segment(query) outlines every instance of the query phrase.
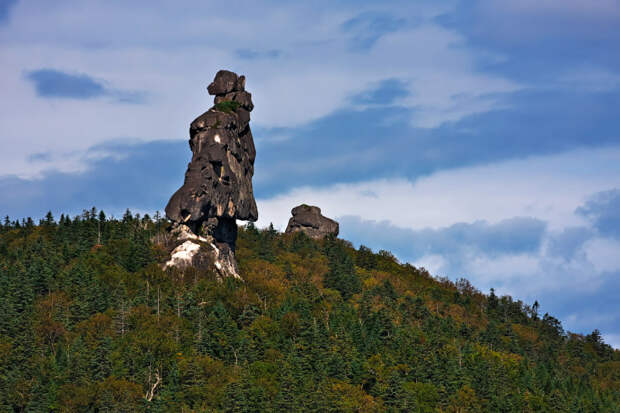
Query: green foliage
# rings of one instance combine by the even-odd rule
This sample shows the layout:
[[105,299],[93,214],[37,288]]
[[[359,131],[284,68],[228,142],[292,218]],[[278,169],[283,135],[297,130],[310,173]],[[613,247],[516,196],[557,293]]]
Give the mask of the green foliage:
[[235,111],[241,106],[239,102],[233,101],[223,101],[214,105],[214,109],[223,112],[227,113],[231,113]]
[[358,293],[361,289],[361,283],[359,277],[355,274],[353,257],[347,251],[347,247],[342,241],[329,236],[324,243],[323,251],[328,260],[329,266],[329,272],[325,275],[324,285],[329,288],[339,291],[344,300],[348,300],[354,294]]
[[195,269],[163,272],[160,265],[167,257],[164,219],[134,216],[128,210],[120,220],[111,220],[93,208],[74,218],[61,215],[57,222],[50,212],[37,226],[31,218],[13,222],[7,217],[0,226],[0,411],[63,412],[341,411],[345,412],[582,411],[613,412],[620,403],[620,354],[604,342],[598,329],[585,336],[565,332],[557,319],[508,296],[483,295],[466,280],[435,279],[423,269],[400,263],[387,250],[375,253],[363,246],[356,250],[346,241],[333,238],[315,241],[302,234],[280,234],[271,227],[262,231],[251,225],[240,229],[236,252],[243,282],[228,279],[220,283],[212,273]]

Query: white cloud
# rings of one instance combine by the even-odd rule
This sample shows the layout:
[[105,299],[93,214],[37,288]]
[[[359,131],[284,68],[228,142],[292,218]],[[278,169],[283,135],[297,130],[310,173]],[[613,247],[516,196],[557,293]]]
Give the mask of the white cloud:
[[430,273],[434,275],[443,274],[448,264],[446,260],[443,256],[436,254],[430,254],[424,256],[417,260],[411,263],[415,266],[419,268],[424,268]]
[[[84,167],[78,156],[68,156],[110,139],[187,139],[188,123],[211,105],[204,88],[218,69],[225,67],[247,75],[256,106],[253,116],[254,125],[269,127],[301,125],[324,116],[348,104],[350,97],[386,78],[398,78],[408,82],[412,95],[400,103],[418,110],[412,121],[416,126],[431,127],[472,114],[496,108],[499,102],[484,96],[514,90],[517,86],[504,79],[482,75],[475,68],[475,54],[465,46],[460,36],[433,23],[432,18],[445,10],[445,6],[424,4],[420,7],[404,7],[396,17],[424,22],[385,35],[369,50],[362,53],[350,49],[350,36],[341,29],[342,23],[367,9],[358,5],[340,6],[327,11],[313,5],[276,3],[265,6],[247,2],[231,14],[229,7],[197,2],[180,7],[174,2],[159,1],[146,7],[142,4],[93,1],[79,3],[60,2],[19,2],[13,10],[9,24],[0,28],[0,41],[3,51],[3,64],[0,68],[0,86],[4,93],[0,106],[0,145],[11,148],[0,155],[0,175],[16,174],[22,177],[33,177],[50,167],[70,172]],[[115,89],[145,91],[149,94],[148,105],[122,104],[104,98],[84,101],[40,99],[23,77],[24,71],[45,68],[88,74]],[[240,48],[254,50],[279,50],[282,55],[275,59],[243,60],[234,53]],[[33,164],[26,161],[29,155],[41,152],[52,154],[48,164]],[[370,11],[380,11],[382,6],[374,6]]]
[[[412,122],[414,126],[431,128],[436,127],[447,121],[455,121],[472,114],[484,112],[502,107],[499,99],[488,97],[493,94],[508,93],[516,90],[520,87],[511,81],[496,76],[476,74],[474,54],[465,45],[465,40],[455,33],[431,24],[426,24],[404,31],[397,32],[383,37],[370,54],[363,59],[370,61],[390,62],[391,76],[408,81],[411,97],[399,100],[400,104],[416,109]],[[378,73],[372,73],[371,80],[381,79],[381,73],[386,73],[384,68],[380,67]],[[378,68],[372,66],[373,71]]]
[[613,272],[620,271],[620,241],[603,238],[597,238],[587,242],[584,248],[588,259],[593,263],[597,272]]
[[486,287],[485,290],[495,285],[500,281],[502,287],[496,289],[498,293],[507,294],[515,294],[515,286],[519,289],[518,293],[523,296],[524,290],[522,285],[525,281],[529,288],[535,291],[539,291],[535,278],[540,274],[540,264],[539,259],[536,255],[528,254],[520,254],[518,255],[503,255],[492,258],[484,255],[480,256],[472,256],[467,260],[466,265],[467,274],[472,274],[477,285],[482,288]]
[[550,229],[560,229],[567,226],[584,224],[583,218],[574,214],[574,210],[592,193],[620,186],[620,147],[591,150],[579,150],[552,156],[541,156],[481,166],[443,171],[411,182],[404,179],[380,180],[349,184],[337,184],[321,188],[304,187],[295,189],[286,194],[269,199],[258,200],[260,213],[258,224],[264,226],[272,222],[280,228],[284,228],[292,207],[304,202],[320,206],[325,214],[332,217],[355,215],[367,220],[388,221],[400,227],[415,229],[444,227],[460,222],[473,222],[477,220],[486,220],[492,223],[515,216],[532,216],[549,222]]

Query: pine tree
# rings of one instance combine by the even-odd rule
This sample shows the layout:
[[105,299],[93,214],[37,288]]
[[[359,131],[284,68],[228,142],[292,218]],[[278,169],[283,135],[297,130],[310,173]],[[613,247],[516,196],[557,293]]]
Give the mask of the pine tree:
[[55,225],[55,222],[51,211],[48,211],[45,217],[44,221],[44,225],[51,226]]
[[361,290],[361,284],[359,278],[356,276],[352,257],[348,253],[340,241],[339,241],[332,236],[325,239],[324,250],[329,262],[329,271],[325,278],[324,282],[326,287],[335,289],[340,292],[344,300],[348,300],[353,295]]

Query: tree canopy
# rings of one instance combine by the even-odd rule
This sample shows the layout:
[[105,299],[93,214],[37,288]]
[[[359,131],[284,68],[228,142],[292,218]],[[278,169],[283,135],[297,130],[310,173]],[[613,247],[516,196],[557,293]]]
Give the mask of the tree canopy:
[[50,212],[36,225],[32,219],[12,222],[8,216],[0,226],[0,412],[208,412],[278,411],[401,412],[578,412],[614,412],[620,405],[620,352],[605,344],[598,329],[585,336],[564,331],[559,321],[549,314],[539,315],[537,302],[531,306],[509,297],[481,293],[465,279],[456,282],[432,277],[426,270],[400,263],[388,251],[375,252],[332,237],[317,242],[300,233],[280,234],[271,227],[262,231],[251,225],[239,230],[237,256],[243,281],[228,279],[221,282],[207,270],[161,270],[168,253],[163,248],[167,223],[157,214],[154,219],[126,212],[118,221],[93,208],[76,217],[62,216],[57,222]]

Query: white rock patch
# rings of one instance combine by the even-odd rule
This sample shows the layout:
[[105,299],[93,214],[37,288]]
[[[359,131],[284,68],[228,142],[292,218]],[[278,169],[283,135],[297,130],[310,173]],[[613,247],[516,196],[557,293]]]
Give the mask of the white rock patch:
[[165,263],[165,268],[172,267],[182,267],[191,265],[193,256],[199,251],[200,245],[189,240],[178,246],[172,251],[170,260]]

